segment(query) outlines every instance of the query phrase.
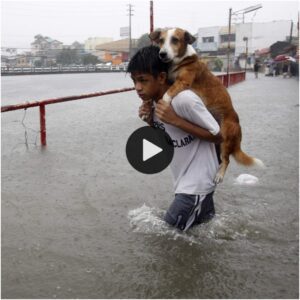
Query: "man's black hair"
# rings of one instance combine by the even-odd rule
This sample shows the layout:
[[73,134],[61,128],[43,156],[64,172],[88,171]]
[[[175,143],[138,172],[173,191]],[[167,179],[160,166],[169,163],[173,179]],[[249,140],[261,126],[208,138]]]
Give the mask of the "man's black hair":
[[136,73],[134,72],[141,73],[150,74],[156,78],[159,74],[159,73],[164,72],[168,73],[169,64],[167,63],[162,62],[159,58],[159,54],[160,48],[157,46],[152,45],[139,49],[137,52],[131,59],[129,63],[127,68],[127,72],[132,73]]

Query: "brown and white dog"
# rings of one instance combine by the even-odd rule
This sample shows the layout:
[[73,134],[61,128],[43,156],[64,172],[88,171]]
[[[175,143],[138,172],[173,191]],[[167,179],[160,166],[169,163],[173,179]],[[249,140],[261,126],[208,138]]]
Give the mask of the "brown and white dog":
[[210,72],[205,64],[200,60],[191,44],[196,40],[189,32],[182,29],[176,28],[174,29],[156,30],[149,35],[150,39],[159,45],[160,49],[159,55],[162,62],[170,62],[170,66],[168,74],[169,80],[175,81],[164,95],[163,100],[169,102],[180,92],[186,89],[191,89],[200,97],[207,108],[219,123],[223,140],[221,147],[221,156],[222,162],[215,178],[215,183],[220,183],[223,179],[229,163],[229,156],[232,154],[237,162],[247,166],[256,165],[263,167],[264,165],[261,160],[251,157],[244,153],[241,149],[241,140],[242,136],[239,122],[239,118],[233,107],[230,96],[220,80]]

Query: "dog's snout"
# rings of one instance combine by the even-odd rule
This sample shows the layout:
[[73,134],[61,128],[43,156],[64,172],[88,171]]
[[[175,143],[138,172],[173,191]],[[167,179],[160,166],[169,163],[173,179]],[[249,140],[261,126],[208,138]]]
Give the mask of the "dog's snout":
[[167,56],[167,52],[159,52],[159,55],[160,59],[165,59]]

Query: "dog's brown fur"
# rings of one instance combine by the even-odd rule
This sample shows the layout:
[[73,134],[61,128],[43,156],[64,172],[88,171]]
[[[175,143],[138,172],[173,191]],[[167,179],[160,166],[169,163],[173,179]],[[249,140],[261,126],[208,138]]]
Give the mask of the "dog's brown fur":
[[[171,76],[175,74],[175,81],[168,90],[167,93],[171,98],[175,97],[178,93],[186,89],[191,89],[200,97],[207,108],[219,123],[223,140],[221,144],[221,156],[222,162],[214,182],[218,183],[222,181],[229,163],[229,156],[232,154],[237,162],[247,166],[252,165],[256,163],[260,164],[259,160],[249,156],[241,150],[241,141],[242,137],[241,128],[238,115],[234,109],[232,103],[230,96],[226,89],[218,78],[209,71],[205,63],[199,60],[198,56],[196,54],[186,57],[178,64],[172,64],[171,69]],[[152,40],[155,36],[157,41],[157,31],[156,34],[152,34]],[[183,35],[182,43],[186,40]],[[187,46],[187,42],[185,42],[185,50]],[[182,31],[175,30],[177,33]]]

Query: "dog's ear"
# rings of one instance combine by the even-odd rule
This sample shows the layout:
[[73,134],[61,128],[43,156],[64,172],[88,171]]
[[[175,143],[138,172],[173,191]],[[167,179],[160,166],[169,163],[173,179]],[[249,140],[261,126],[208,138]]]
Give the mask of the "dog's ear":
[[156,30],[150,33],[149,36],[150,40],[154,41],[154,42],[158,43],[160,37],[161,31],[160,29],[156,29]]
[[185,31],[185,33],[184,38],[186,43],[189,44],[193,44],[196,40],[196,38],[191,34],[187,31]]

